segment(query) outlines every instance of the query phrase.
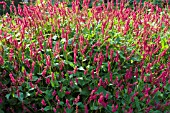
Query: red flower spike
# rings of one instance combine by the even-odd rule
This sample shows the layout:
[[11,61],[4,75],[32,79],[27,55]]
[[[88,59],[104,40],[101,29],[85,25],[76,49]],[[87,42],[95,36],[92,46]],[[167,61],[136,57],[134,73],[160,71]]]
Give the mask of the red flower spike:
[[74,85],[72,79],[70,82],[70,86],[72,87]]
[[47,67],[50,67],[51,65],[50,56],[48,54],[46,57],[46,63]]
[[66,104],[69,110],[71,107],[71,106],[68,99],[66,99]]
[[115,107],[113,103],[112,108],[112,112],[116,112],[118,108],[118,103]]
[[117,100],[119,96],[119,90],[118,92],[117,90],[115,96]]
[[62,70],[64,66],[64,62],[62,61],[61,60],[59,64],[60,70]]
[[57,102],[59,99],[58,95],[57,94],[55,98]]
[[111,66],[109,60],[108,62],[108,72],[112,71],[111,70]]
[[18,88],[17,92],[17,96],[20,97],[20,90]]
[[101,93],[99,99],[98,98],[98,103],[104,107],[106,107],[106,103],[104,101],[104,97],[103,93]]
[[53,112],[56,113],[57,111],[55,107],[53,107]]
[[51,75],[52,77],[52,81],[54,81],[55,80],[53,71]]
[[45,100],[43,99],[42,98],[41,104],[44,106],[46,106]]
[[151,95],[154,95],[159,89],[159,87],[155,89],[151,92]]
[[110,58],[112,61],[113,57],[114,49],[113,51],[111,48],[110,53]]
[[76,76],[75,80],[78,85],[78,78]]
[[48,78],[50,77],[46,78],[46,84],[48,84],[49,86],[50,82],[50,78]]
[[0,55],[0,65],[3,65],[4,63],[3,57]]
[[77,104],[80,99],[80,96],[78,94],[77,98],[74,99],[74,103]]
[[55,96],[56,95],[56,91],[55,90],[52,92],[52,96]]
[[45,68],[42,73],[42,76],[45,77],[47,69]]
[[30,81],[32,81],[33,78],[31,77],[33,76],[31,72],[28,76],[29,76]]
[[71,91],[66,91],[65,94],[67,95],[71,94]]
[[92,79],[94,79],[94,69],[93,71],[92,69],[91,74]]
[[84,71],[84,75],[87,75],[88,71],[87,69],[85,70]]
[[105,97],[107,101],[109,97],[109,93],[108,94],[107,92]]
[[76,64],[77,51],[77,48],[75,46],[73,51],[74,53],[74,63]]
[[99,88],[102,84],[102,79],[100,78],[98,85]]
[[10,77],[10,81],[11,79],[12,83],[16,83],[16,80],[14,78],[12,73],[10,73],[9,75]]
[[33,60],[32,65],[31,72],[33,72],[34,71],[35,63]]
[[85,111],[85,113],[88,113],[88,108],[87,104],[84,105]]
[[110,76],[110,82],[112,82],[113,78],[112,77],[113,75],[111,71]]
[[33,88],[34,88],[34,86],[32,82],[29,82],[30,87]]

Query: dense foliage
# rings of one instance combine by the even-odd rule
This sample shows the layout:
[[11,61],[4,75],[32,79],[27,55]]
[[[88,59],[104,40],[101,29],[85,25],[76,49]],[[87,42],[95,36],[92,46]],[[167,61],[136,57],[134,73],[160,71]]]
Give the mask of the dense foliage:
[[170,111],[170,22],[170,8],[167,4],[164,9],[145,1],[143,6],[134,2],[133,8],[128,8],[126,3],[122,2],[113,7],[112,1],[108,3],[106,8],[105,3],[98,7],[94,1],[92,8],[89,8],[89,2],[84,0],[81,9],[79,0],[72,1],[72,8],[67,7],[67,2],[63,2],[52,5],[51,2],[41,3],[35,6],[32,5],[28,6],[24,4],[23,8],[19,5],[17,9],[15,5],[11,5],[10,14],[2,15],[0,22],[0,112],[10,112],[14,113],[27,112],[65,112],[70,113],[74,112],[78,113],[99,112],[123,112],[128,113],[137,112],[154,112],[161,113]]

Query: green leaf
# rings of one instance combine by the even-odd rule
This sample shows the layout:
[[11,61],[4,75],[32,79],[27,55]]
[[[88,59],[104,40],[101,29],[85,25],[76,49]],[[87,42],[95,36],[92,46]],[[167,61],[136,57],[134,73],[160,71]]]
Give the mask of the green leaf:
[[39,80],[38,79],[38,77],[37,76],[33,76],[33,81]]
[[61,106],[65,104],[64,103],[63,101],[60,101],[60,104]]
[[82,108],[84,108],[84,106],[82,102],[78,102],[77,105]]
[[88,13],[89,18],[90,17],[92,17],[92,12],[90,10]]
[[89,108],[92,110],[98,110],[99,109],[98,106],[94,106],[96,105],[92,106]]
[[163,113],[161,111],[157,110],[156,111],[152,110],[149,112],[156,113]]
[[26,97],[28,97],[32,95],[28,92],[26,92]]
[[83,71],[84,71],[84,68],[82,66],[77,69]]
[[63,91],[61,93],[59,90],[58,95],[61,99],[62,98],[66,95],[65,94]]
[[139,112],[141,110],[140,103],[139,105],[139,100],[136,96],[134,99],[135,100],[135,104]]
[[59,87],[59,84],[57,80],[53,81],[51,79],[51,83],[52,87],[56,88]]
[[66,112],[67,113],[72,113],[74,109],[73,108],[69,109],[67,107]]
[[46,90],[45,92],[46,96],[44,96],[48,99],[53,99],[52,92],[52,90]]
[[51,110],[51,106],[46,106],[44,109],[44,111],[48,111]]
[[17,98],[21,101],[23,101],[24,97],[24,95],[21,91],[20,94],[19,98],[18,96]]
[[170,90],[170,84],[167,84],[166,88],[169,92]]
[[70,38],[68,41],[68,45],[71,45],[73,40],[73,38]]
[[107,92],[106,91],[103,87],[104,86],[100,86],[96,93],[99,94],[100,94],[102,91],[105,96]]
[[66,64],[70,64],[69,65],[74,68],[75,66],[73,62],[68,61],[64,60],[65,65]]
[[80,92],[81,95],[86,95],[86,96],[90,94],[90,92],[87,87],[84,87]]
[[107,109],[106,107],[107,113],[112,113],[112,106],[111,105],[107,105]]
[[131,60],[139,62],[140,60],[140,58],[136,56],[134,57],[132,57]]
[[124,56],[122,51],[120,51],[119,54],[122,59],[126,59]]
[[10,93],[5,96],[8,100],[11,94]]
[[0,113],[6,113],[4,111],[0,109]]

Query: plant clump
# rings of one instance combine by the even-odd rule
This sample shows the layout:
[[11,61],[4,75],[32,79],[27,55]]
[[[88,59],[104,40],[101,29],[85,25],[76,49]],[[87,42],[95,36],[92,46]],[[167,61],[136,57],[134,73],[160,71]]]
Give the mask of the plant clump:
[[127,113],[140,112],[168,112],[170,107],[170,19],[170,8],[168,5],[164,8],[160,8],[158,5],[154,5],[149,2],[145,2],[143,7],[141,3],[134,3],[133,8],[126,7],[123,1],[119,4],[113,5],[112,1],[107,3],[107,7],[104,3],[100,6],[96,5],[97,1],[94,2],[92,8],[89,8],[89,1],[84,0],[81,9],[79,0],[72,1],[72,7],[67,7],[67,2],[57,3],[53,5],[50,1],[45,2],[38,5],[24,5],[17,8],[13,5],[10,6],[10,13],[2,16],[0,22],[0,112],[10,112],[14,113],[27,112],[58,112],[62,113],[83,112],[87,113],[96,112],[123,112]]

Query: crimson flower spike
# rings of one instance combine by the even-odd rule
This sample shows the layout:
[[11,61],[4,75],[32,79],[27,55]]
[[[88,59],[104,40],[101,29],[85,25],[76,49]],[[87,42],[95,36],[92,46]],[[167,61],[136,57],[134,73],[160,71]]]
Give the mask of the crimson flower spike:
[[74,53],[74,63],[76,64],[77,51],[77,48],[75,46],[73,51]]

